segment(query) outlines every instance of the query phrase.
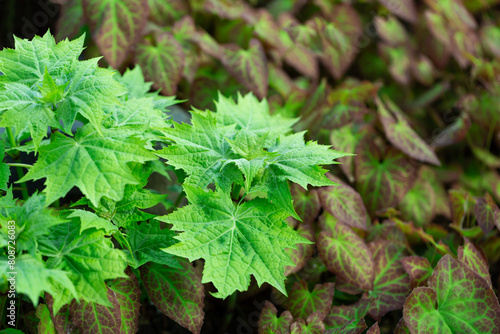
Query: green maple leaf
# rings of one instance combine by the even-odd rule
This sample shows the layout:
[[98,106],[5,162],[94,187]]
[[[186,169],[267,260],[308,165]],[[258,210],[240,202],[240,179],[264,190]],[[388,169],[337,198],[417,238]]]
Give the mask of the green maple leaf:
[[318,166],[335,163],[334,159],[348,155],[346,153],[335,151],[324,145],[320,145],[315,142],[304,142],[304,132],[300,132],[292,135],[284,136],[280,136],[275,145],[267,150],[278,155],[268,161],[264,175],[263,183],[267,185],[267,193],[269,200],[276,205],[281,206],[291,215],[300,220],[293,207],[291,194],[286,179],[296,183],[306,189],[309,184],[315,186],[323,186],[336,185],[324,175],[328,171]]
[[231,98],[226,98],[219,91],[218,102],[215,102],[216,106],[216,115],[218,124],[225,126],[230,126],[236,124],[236,129],[246,129],[251,131],[258,135],[267,135],[266,142],[267,145],[273,145],[277,137],[281,134],[290,132],[293,126],[299,119],[286,118],[280,115],[271,115],[269,112],[269,106],[266,100],[259,101],[252,93],[242,96],[238,92],[237,103]]
[[205,259],[205,268],[202,282],[212,282],[218,290],[214,295],[223,299],[237,290],[242,291],[248,288],[250,281],[250,275],[254,275],[259,285],[266,282],[274,286],[282,293],[286,294],[284,283],[284,266],[294,265],[285,249],[294,248],[296,243],[311,243],[289,227],[285,221],[287,216],[285,212],[264,199],[255,199],[236,206],[228,194],[222,191],[212,192],[207,192],[199,188],[185,186],[185,191],[190,204],[169,215],[159,218],[162,221],[172,224],[175,231],[184,231],[177,238],[180,242],[166,249],[166,252],[187,258],[191,261],[201,258]]
[[91,128],[87,126],[79,130],[74,139],[58,133],[54,134],[49,145],[40,147],[39,159],[26,175],[19,182],[47,178],[46,185],[47,203],[51,203],[57,199],[66,195],[73,186],[77,186],[95,207],[100,201],[103,196],[119,202],[123,197],[126,184],[138,184],[139,182],[127,165],[130,161],[142,163],[155,158],[152,154],[143,148],[143,144],[140,140],[133,138],[125,138],[112,131],[103,131],[102,137]]
[[89,211],[81,210],[72,210],[72,213],[67,217],[70,218],[78,217],[81,223],[81,227],[80,234],[84,230],[89,228],[104,229],[106,234],[110,235],[116,232],[119,229],[109,221],[98,216],[94,213]]
[[241,179],[239,169],[233,164],[224,164],[229,160],[237,159],[238,155],[231,150],[231,145],[223,138],[233,133],[233,129],[229,127],[221,128],[217,127],[216,118],[209,112],[202,112],[192,111],[192,126],[187,124],[174,124],[173,128],[163,130],[168,139],[174,140],[176,144],[168,147],[157,153],[161,157],[168,159],[169,164],[177,168],[183,169],[189,176],[185,179],[185,184],[204,188],[213,182],[223,189],[229,189],[232,182]]
[[65,222],[65,220],[51,214],[50,209],[45,209],[46,199],[45,195],[34,194],[21,206],[5,207],[0,210],[0,222],[5,222],[0,229],[7,235],[7,221],[12,220],[16,221],[16,251],[20,253],[24,250],[28,251],[31,255],[35,255],[37,247],[37,240],[40,236],[48,234],[51,227]]
[[[79,298],[89,302],[95,302],[107,306],[112,306],[107,298],[107,287],[104,280],[122,277],[127,277],[124,272],[127,265],[125,254],[121,251],[114,249],[111,240],[105,237],[105,231],[93,229],[83,230],[80,235],[80,225],[74,219],[66,223],[58,225],[52,228],[49,234],[39,239],[39,252],[48,257],[47,266],[55,269],[59,269],[69,272]],[[62,289],[56,294],[52,294],[55,299],[54,308],[58,310],[71,300]]]
[[115,79],[126,87],[127,91],[127,97],[130,99],[137,99],[141,98],[146,97],[147,93],[151,90],[152,82],[146,82],[141,67],[137,65],[132,69],[127,69],[122,76],[116,75]]

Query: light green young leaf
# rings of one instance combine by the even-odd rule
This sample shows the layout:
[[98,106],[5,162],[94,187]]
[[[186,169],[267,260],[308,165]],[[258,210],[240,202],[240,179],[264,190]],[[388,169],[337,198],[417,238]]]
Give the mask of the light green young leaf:
[[109,221],[98,216],[94,213],[89,211],[81,210],[73,210],[71,214],[66,217],[70,218],[79,217],[81,224],[80,234],[84,230],[92,228],[103,229],[108,236],[116,232],[119,229]]
[[147,93],[151,90],[152,82],[146,82],[141,68],[138,64],[132,70],[127,68],[123,75],[116,75],[115,79],[126,87],[127,91],[127,95],[128,99],[137,99],[145,97]]
[[[0,222],[12,220],[16,222],[15,234],[16,238],[16,250],[20,255],[22,251],[28,251],[31,255],[35,256],[37,245],[37,240],[40,236],[48,234],[51,227],[65,222],[65,220],[51,214],[50,209],[45,209],[46,199],[45,195],[34,194],[21,206],[5,207],[1,208],[2,202],[0,200]],[[1,231],[7,235],[7,224],[1,224]]]
[[292,127],[299,119],[295,119],[285,118],[280,115],[271,115],[269,112],[269,106],[267,100],[260,101],[251,93],[244,96],[238,93],[238,99],[236,103],[231,97],[227,98],[219,92],[218,102],[215,102],[217,111],[216,115],[218,124],[224,126],[230,126],[236,123],[236,129],[246,129],[251,131],[260,136],[263,136],[267,134],[266,145],[270,146],[274,144],[277,137],[281,134],[290,132]]
[[[101,230],[87,229],[80,234],[80,224],[73,220],[52,228],[49,235],[39,239],[39,249],[42,254],[49,257],[47,265],[52,268],[65,270],[70,272],[70,277],[75,287],[79,298],[89,302],[95,302],[107,306],[112,306],[107,298],[107,287],[104,280],[127,276],[124,272],[127,265],[125,254],[120,250],[114,249],[111,240],[105,237],[105,232]],[[52,294],[56,300],[54,306],[54,313],[70,300],[65,299],[63,292],[59,291],[58,295]]]
[[55,105],[65,96],[65,89],[69,82],[62,85],[58,85],[50,75],[46,67],[42,83],[38,85],[38,87],[42,96],[40,100],[41,102],[48,103]]
[[219,291],[213,295],[220,298],[225,298],[237,290],[242,291],[248,288],[250,281],[250,275],[254,275],[259,285],[266,282],[274,286],[282,293],[286,294],[284,283],[284,266],[294,265],[285,249],[294,248],[296,243],[311,243],[289,227],[285,221],[287,214],[276,206],[263,199],[255,199],[236,206],[228,194],[221,191],[213,192],[207,192],[198,188],[184,186],[190,204],[169,215],[158,218],[162,221],[172,224],[175,231],[184,231],[177,238],[180,242],[166,249],[166,252],[187,258],[191,261],[201,258],[205,258],[205,268],[202,282],[212,282]]
[[39,160],[19,182],[47,178],[45,191],[48,204],[65,195],[73,186],[77,186],[96,208],[103,196],[119,202],[123,197],[126,184],[135,184],[139,183],[128,166],[129,162],[143,163],[155,159],[152,154],[143,148],[144,143],[134,138],[125,138],[118,136],[112,131],[103,131],[102,137],[91,128],[87,126],[79,130],[74,139],[67,137],[59,133],[55,133],[52,138],[51,143],[40,148]]

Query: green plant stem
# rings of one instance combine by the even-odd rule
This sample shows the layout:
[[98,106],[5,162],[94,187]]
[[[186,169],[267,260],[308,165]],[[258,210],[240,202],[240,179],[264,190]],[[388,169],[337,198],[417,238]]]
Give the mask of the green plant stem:
[[239,198],[240,193],[242,186],[239,184],[234,184],[232,194],[232,199],[234,200],[238,200]]
[[28,169],[33,167],[33,165],[21,163],[7,163],[8,166],[13,167],[19,167],[26,168]]
[[[29,168],[33,166],[19,163],[14,163],[12,164],[7,164],[16,167],[17,175],[18,175],[18,179],[20,179],[24,176],[24,172],[22,168],[23,167]],[[15,138],[11,128],[7,127],[6,129],[11,147],[14,148],[18,146]],[[25,185],[21,191],[23,199],[26,200],[30,197],[29,196],[26,184]],[[19,156],[18,156],[16,160],[19,160]],[[29,167],[26,166],[31,166]]]
[[235,292],[228,297],[228,302],[223,324],[221,330],[221,332],[226,332],[227,329],[231,323],[233,316],[237,303],[238,294],[239,293]]
[[178,207],[180,203],[185,196],[185,192],[183,191],[181,191],[177,197],[174,203],[174,208]]
[[128,241],[123,235],[121,231],[119,231],[113,235],[118,242],[123,248],[127,248],[131,255],[133,254],[131,247]]

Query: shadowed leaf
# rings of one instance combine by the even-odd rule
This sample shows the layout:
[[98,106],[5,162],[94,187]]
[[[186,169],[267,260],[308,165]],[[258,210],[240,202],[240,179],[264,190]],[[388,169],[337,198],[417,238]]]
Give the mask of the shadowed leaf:
[[394,334],[409,334],[410,332],[403,318],[398,322],[398,323],[395,330]]
[[325,331],[325,326],[322,320],[321,316],[317,311],[307,317],[307,322],[300,318],[290,326],[291,334],[323,334]]
[[180,18],[189,13],[189,5],[188,1],[184,0],[148,0],[150,11],[149,17],[151,21],[161,26],[170,25],[179,20]]
[[291,325],[293,321],[293,317],[289,311],[285,311],[278,317],[276,308],[271,302],[267,301],[266,302],[260,314],[258,322],[258,334],[271,333],[288,333]]
[[37,327],[38,331],[38,333],[49,334],[56,334],[56,330],[53,322],[50,316],[50,313],[48,308],[46,304],[39,304],[36,309],[36,315],[39,320],[40,320]]
[[392,13],[397,16],[402,18],[411,23],[416,23],[418,19],[418,15],[414,0],[402,0],[398,1],[384,0],[378,0],[383,5]]
[[312,292],[309,290],[306,280],[301,280],[293,285],[285,306],[291,313],[295,319],[299,318],[306,319],[312,314],[316,312],[321,320],[327,315],[332,303],[334,292],[334,283],[316,284]]
[[357,302],[351,305],[332,306],[328,315],[324,320],[326,327],[327,333],[344,334],[361,334],[367,327],[363,318],[364,318],[370,308],[371,300],[362,298]]
[[367,334],[380,334],[381,332],[380,333],[380,328],[378,324],[379,323],[375,323],[372,327],[370,327],[366,333]]
[[487,192],[484,197],[477,198],[476,203],[474,207],[474,211],[478,224],[481,228],[482,231],[486,234],[490,232],[495,226],[496,221],[495,215],[500,211],[498,207],[490,195]]
[[[315,250],[314,244],[298,244],[295,249],[287,249],[287,252],[290,256],[292,261],[294,262],[295,266],[285,266],[285,276],[295,273],[301,270],[311,258],[314,254]],[[314,233],[312,225],[300,224],[297,231],[300,235],[312,242],[314,242]]]
[[77,334],[81,333],[80,329],[75,326],[71,319],[70,305],[66,305],[61,308],[58,313],[54,315],[53,308],[54,302],[54,298],[50,294],[46,293],[45,298],[49,311],[57,333],[66,333]]
[[355,170],[357,189],[363,199],[367,209],[372,214],[379,209],[397,206],[406,193],[410,188],[414,180],[412,176],[416,171],[416,167],[412,165],[412,161],[400,152],[392,148],[385,150],[385,152],[381,149],[374,145],[367,144],[357,150],[357,155],[355,159],[356,166]]
[[147,292],[152,301],[158,308],[163,313],[194,333],[199,334],[204,320],[203,302],[205,294],[201,280],[193,266],[187,261],[182,261],[182,269],[174,268],[154,263],[150,263],[140,268],[142,279]]
[[309,224],[313,222],[317,217],[321,208],[320,200],[318,196],[319,190],[314,189],[307,191],[301,187],[295,184],[291,184],[291,192],[293,199],[293,204],[294,208],[298,215],[302,220],[303,224]]
[[436,200],[436,196],[433,188],[430,182],[419,173],[419,177],[411,189],[406,194],[399,204],[403,219],[407,221],[413,221],[417,227],[421,227],[429,224],[435,212]]
[[412,289],[419,286],[425,286],[429,278],[432,274],[433,270],[427,258],[416,256],[409,256],[401,259],[401,263],[403,268],[410,277]]

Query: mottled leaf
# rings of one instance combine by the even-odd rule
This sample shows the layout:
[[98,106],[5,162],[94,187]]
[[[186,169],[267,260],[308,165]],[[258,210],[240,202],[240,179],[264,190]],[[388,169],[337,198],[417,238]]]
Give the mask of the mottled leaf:
[[290,326],[291,334],[323,334],[325,331],[325,326],[322,320],[323,317],[316,311],[307,317],[307,322],[300,318],[298,319]]
[[182,261],[182,269],[174,268],[154,263],[150,263],[141,267],[141,277],[147,292],[152,301],[158,308],[162,312],[166,315],[194,333],[200,333],[204,318],[203,303],[205,294],[201,280],[193,266],[187,261]]
[[374,287],[371,296],[375,300],[369,312],[374,319],[378,321],[388,312],[393,310],[397,310],[402,308],[406,298],[411,290],[410,283],[410,279],[408,275],[404,270],[400,261],[405,252],[404,247],[385,240],[378,240],[367,244],[373,255],[375,266],[375,272]]
[[383,125],[386,136],[393,145],[411,157],[415,159],[436,165],[440,165],[439,160],[434,152],[418,135],[411,127],[399,107],[388,98],[383,98],[381,99],[376,99],[380,119]]
[[136,334],[139,328],[139,324],[140,306],[141,308],[140,299],[141,291],[139,287],[139,283],[135,275],[131,271],[129,268],[125,273],[129,276],[126,278],[119,278],[114,281],[110,287],[110,288],[118,302],[121,315],[121,323],[120,334]]
[[464,245],[458,248],[458,259],[465,264],[477,274],[485,280],[490,288],[493,289],[488,263],[486,257],[482,251],[472,244],[468,238],[464,238]]
[[339,221],[330,220],[330,226],[327,226],[325,230],[320,233],[317,242],[319,253],[322,259],[330,271],[334,273],[339,277],[363,289],[370,290],[373,288],[374,271],[374,265],[371,253],[362,239],[346,225]]
[[416,23],[418,19],[418,15],[414,0],[402,0],[398,1],[384,0],[378,0],[383,5],[392,13],[397,16],[402,18],[411,23]]
[[303,224],[310,224],[315,220],[318,215],[321,208],[320,200],[318,196],[318,190],[313,189],[308,191],[305,190],[301,187],[295,184],[291,184],[291,192],[293,199],[293,204],[294,208],[298,215],[302,220]]
[[370,327],[366,333],[367,334],[380,334],[381,332],[380,333],[380,328],[377,322],[371,327]]
[[359,148],[355,161],[356,165],[355,171],[356,179],[356,188],[362,197],[369,212],[373,214],[376,210],[390,207],[394,207],[399,203],[411,186],[414,180],[413,176],[416,172],[416,168],[413,164],[414,162],[400,152],[392,148],[384,150],[374,145],[367,144]]
[[122,315],[120,311],[120,305],[115,292],[108,288],[107,291],[107,299],[112,306],[105,306],[92,302],[79,301],[81,302],[72,301],[70,308],[71,319],[76,326],[81,329],[83,334],[112,334],[121,333],[122,319]]
[[[295,249],[287,249],[287,253],[290,255],[291,259],[295,265],[293,266],[285,266],[285,276],[295,273],[301,270],[311,258],[314,254],[315,250],[314,244],[298,244]],[[314,233],[312,225],[300,224],[297,231],[300,235],[312,242],[314,242]]]
[[427,258],[416,256],[409,256],[401,259],[401,263],[403,268],[409,276],[411,283],[411,287],[414,288],[420,286],[425,286],[429,278],[432,274],[433,270]]
[[366,230],[366,224],[368,217],[366,210],[361,197],[354,189],[340,179],[332,175],[329,175],[330,180],[338,184],[334,186],[323,187],[318,190],[322,208],[342,222],[352,227]]
[[431,183],[419,173],[419,176],[412,188],[408,191],[399,204],[400,209],[404,220],[414,222],[416,226],[421,227],[429,224],[435,212],[436,200],[436,196]]
[[285,311],[278,317],[276,308],[271,302],[267,301],[266,302],[260,314],[258,322],[258,333],[261,334],[266,333],[266,330],[271,330],[270,334],[271,333],[288,333],[291,325],[293,321],[293,317],[289,311]]
[[251,39],[247,50],[244,50],[235,45],[230,45],[223,47],[223,53],[222,62],[230,73],[242,84],[256,95],[260,99],[267,97],[268,79],[268,73],[267,62],[263,48],[259,40],[255,39]]
[[498,207],[490,195],[487,192],[484,197],[480,197],[476,199],[476,203],[474,207],[474,213],[477,220],[478,224],[481,228],[482,231],[486,234],[490,232],[495,226],[495,215],[500,211]]
[[177,90],[177,85],[181,78],[183,71],[185,56],[182,47],[170,33],[162,33],[156,37],[156,44],[151,44],[149,40],[144,40],[136,46],[136,61],[141,67],[147,80],[154,82],[153,87],[160,90],[164,95],[169,96],[175,95]]
[[48,309],[46,304],[39,304],[36,309],[36,315],[39,320],[40,320],[37,327],[39,333],[48,334],[56,334],[56,330],[54,326],[54,324],[50,316],[50,314],[49,309]]
[[124,62],[128,55],[130,49],[139,39],[146,23],[149,12],[148,0],[82,0],[85,15],[87,18],[95,40],[105,58],[112,67],[117,68]]
[[299,318],[306,319],[316,311],[322,320],[327,314],[330,309],[332,303],[334,292],[334,283],[315,284],[313,291],[309,291],[307,281],[301,280],[294,284],[287,300],[285,306],[291,313],[295,319]]
[[327,329],[327,333],[346,334],[361,334],[367,327],[363,319],[368,312],[369,309],[372,302],[368,299],[363,298],[351,305],[332,306],[330,312],[324,320]]
[[496,333],[500,325],[500,306],[494,292],[488,287],[487,283],[464,264],[446,254],[439,262],[428,282],[428,287],[417,287],[406,300],[403,313],[411,334],[426,332],[453,333]]

